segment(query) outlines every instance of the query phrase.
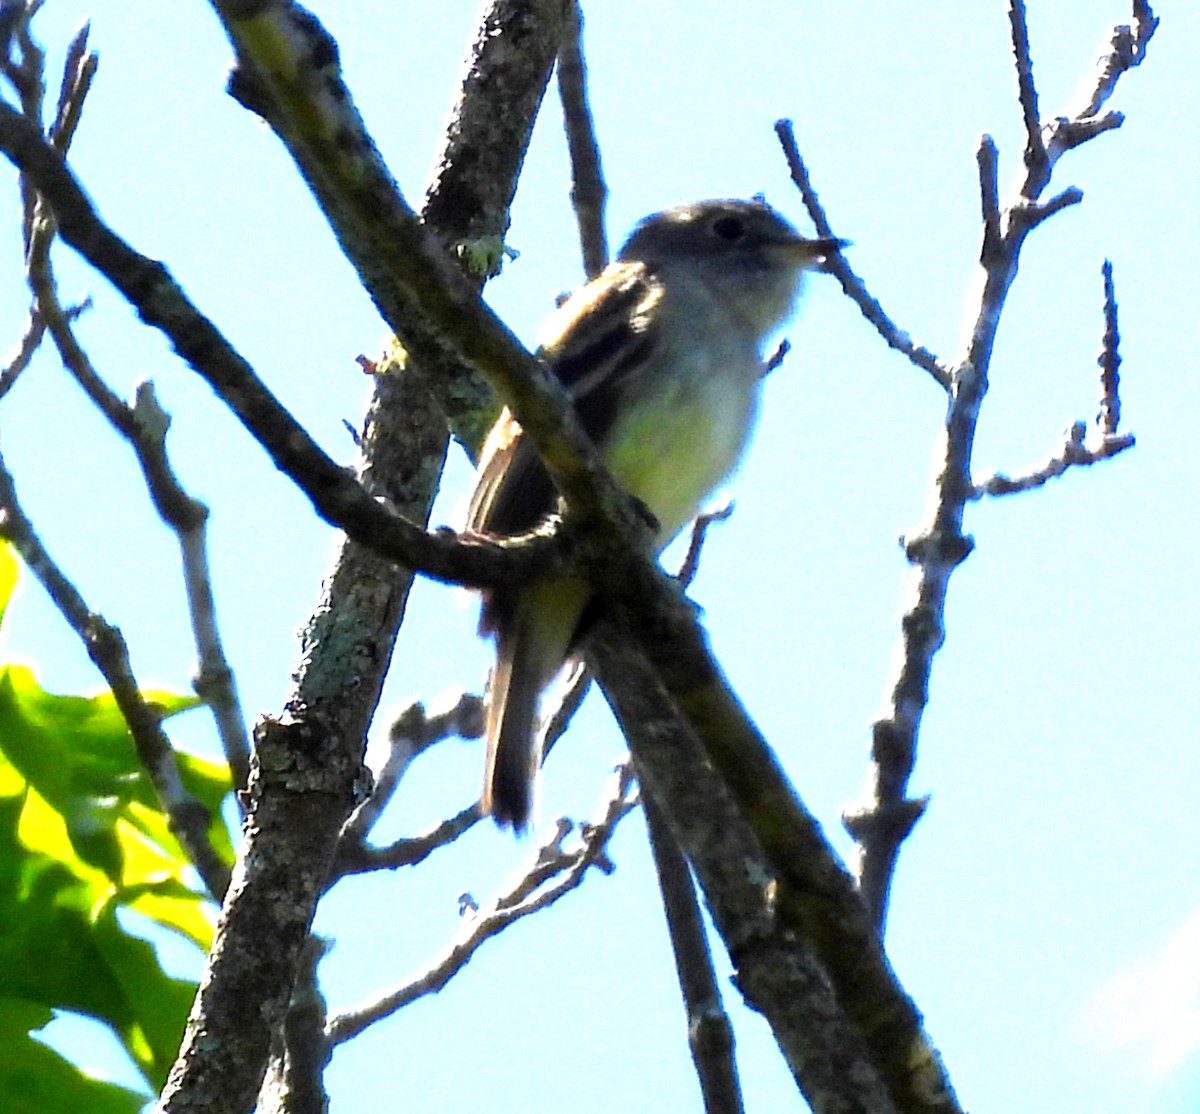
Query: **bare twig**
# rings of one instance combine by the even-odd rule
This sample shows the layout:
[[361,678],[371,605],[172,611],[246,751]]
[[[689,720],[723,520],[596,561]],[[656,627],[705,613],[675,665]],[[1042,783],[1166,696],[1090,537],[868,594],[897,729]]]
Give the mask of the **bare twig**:
[[1064,433],[1059,449],[1045,463],[1014,478],[999,473],[974,486],[969,498],[1006,495],[1034,489],[1061,475],[1073,466],[1088,466],[1110,458],[1134,446],[1135,436],[1117,432],[1120,420],[1119,331],[1111,261],[1105,260],[1102,266],[1104,294],[1104,328],[1100,353],[1097,359],[1100,370],[1100,396],[1097,412],[1091,426],[1082,421],[1074,422]]
[[585,273],[588,279],[596,277],[608,263],[608,248],[605,227],[605,203],[608,191],[603,177],[601,157],[587,95],[587,71],[582,45],[583,17],[578,0],[570,0],[563,43],[558,56],[558,81],[572,174],[571,200],[577,219]]
[[1107,50],[1099,56],[1094,76],[1085,86],[1075,109],[1068,115],[1056,117],[1044,130],[1046,154],[1044,168],[1040,174],[1030,176],[1020,191],[1023,197],[1035,198],[1044,187],[1057,160],[1063,153],[1106,132],[1121,126],[1125,118],[1118,112],[1100,113],[1115,91],[1121,77],[1144,60],[1149,42],[1155,33],[1159,22],[1146,0],[1133,0],[1134,26],[1119,24],[1113,28]]
[[330,884],[350,875],[379,870],[386,870],[419,865],[435,851],[451,844],[475,826],[484,817],[479,802],[475,802],[420,835],[402,838],[386,846],[376,847],[363,843],[351,843],[340,846]]
[[1001,496],[1033,490],[1064,473],[1073,466],[1089,466],[1110,458],[1136,444],[1133,435],[1112,435],[1104,437],[1097,446],[1089,447],[1085,442],[1087,427],[1085,422],[1076,422],[1064,432],[1059,449],[1041,465],[1014,478],[997,473],[973,487],[969,498],[978,499],[988,496]]
[[[476,695],[461,693],[442,707],[429,712],[421,701],[416,701],[404,708],[393,720],[388,733],[388,750],[384,761],[374,776],[374,785],[370,796],[354,812],[343,828],[339,856],[340,863],[347,854],[357,859],[356,844],[360,850],[414,759],[434,744],[450,737],[473,739],[481,736],[483,729],[482,699]],[[386,865],[408,865],[399,863],[390,863]]]
[[1106,258],[1102,265],[1105,328],[1102,339],[1101,351],[1097,361],[1101,371],[1099,406],[1095,423],[1105,438],[1116,435],[1120,422],[1119,371],[1121,360],[1119,350],[1120,338],[1112,262]]
[[775,350],[766,361],[763,368],[763,376],[765,377],[779,368],[784,362],[791,349],[790,342],[786,338],[781,339]]
[[87,48],[91,22],[85,22],[68,45],[54,122],[49,131],[50,142],[60,151],[66,152],[78,125],[84,101],[90,88],[98,66],[98,56]]
[[221,901],[229,882],[229,871],[213,847],[208,835],[209,811],[184,788],[175,759],[175,753],[163,729],[161,714],[144,697],[131,669],[127,647],[119,630],[89,608],[84,599],[49,555],[19,503],[12,478],[0,456],[0,535],[9,541],[84,645],[86,652],[105,679],[126,722],[139,759],[154,788],[170,826],[213,897]]
[[573,825],[561,820],[555,835],[538,850],[535,862],[483,911],[470,917],[454,941],[422,971],[404,984],[363,1005],[334,1016],[326,1030],[331,1044],[341,1043],[421,997],[439,990],[472,958],[481,946],[513,923],[556,902],[579,885],[590,868],[595,867],[608,874],[613,868],[607,857],[607,846],[620,820],[635,807],[636,795],[630,768],[623,764],[617,771],[601,815],[595,824],[582,827],[580,840],[573,846],[565,845]]
[[[44,52],[32,37],[29,24],[41,4],[16,0],[3,6],[3,35],[0,41],[0,72],[17,90],[21,113],[40,130],[42,126],[42,109],[44,94]],[[0,375],[0,397],[7,393],[30,362],[44,335],[44,322],[31,310],[19,342]],[[33,223],[37,204],[37,195],[21,174],[20,187],[22,206],[22,234],[26,257],[30,255]]]
[[[910,336],[896,325],[866,288],[865,283],[855,274],[842,253],[837,252],[827,261],[825,269],[836,277],[843,290],[859,308],[863,315],[875,328],[888,346],[902,353],[916,366],[927,372],[944,388],[949,388],[951,373],[932,352],[914,342]],[[794,182],[798,188],[819,236],[825,238],[836,238],[814,188],[796,143],[791,120],[781,119],[774,125]]]
[[1026,132],[1025,165],[1031,171],[1044,165],[1046,160],[1046,154],[1030,49],[1027,21],[1024,0],[1009,0],[1009,16],[1018,87],[1018,93]]
[[979,177],[983,234],[980,261],[985,267],[1000,250],[1002,239],[998,176],[998,149],[992,136],[986,134],[981,136],[976,155]]
[[1063,190],[1045,202],[1028,202],[1012,206],[1010,210],[1010,220],[1015,224],[1020,223],[1027,231],[1065,209],[1081,203],[1083,199],[1083,191],[1073,186]]
[[244,790],[249,778],[250,748],[245,718],[238,693],[235,674],[225,652],[219,628],[208,555],[207,534],[208,508],[182,489],[167,459],[165,438],[169,420],[156,400],[151,382],[145,381],[137,386],[133,415],[137,434],[134,444],[156,509],[178,538],[190,623],[197,654],[197,670],[191,682],[196,693],[211,711],[224,754],[232,769],[235,788]]
[[[182,787],[171,744],[162,728],[159,713],[143,699],[132,672],[121,633],[87,608],[81,596],[49,556],[18,505],[11,477],[5,475],[7,527],[16,532],[14,542],[69,624],[75,630],[108,683],[125,718],[138,753],[174,832],[215,898],[220,901],[228,884],[228,870],[211,845],[208,835],[209,813]],[[47,329],[55,341],[65,365],[109,420],[136,446],[156,504],[187,500],[171,474],[160,444],[158,453],[137,438],[134,413],[111,393],[95,372],[71,331],[69,315],[59,303],[48,256],[55,225],[34,190],[25,190],[26,266],[34,301],[26,337]],[[87,50],[86,25],[71,42],[51,142],[57,151],[64,153],[73,137],[97,61]],[[32,125],[40,129],[43,54],[29,36],[26,22],[23,38],[23,86],[40,94],[36,105],[22,97]],[[35,8],[27,5],[27,18]]]
[[733,1026],[724,1008],[690,868],[663,815],[651,796],[643,794],[643,806],[687,1021],[688,1042],[703,1097],[706,1114],[739,1114],[743,1107],[735,1058]]
[[699,570],[700,559],[709,528],[715,523],[722,523],[729,519],[734,512],[735,506],[734,501],[729,501],[722,507],[700,514],[693,523],[687,553],[676,575],[676,579],[684,589],[689,588]]
[[[15,1],[9,4],[7,14],[11,22],[7,28],[9,40],[4,43],[5,51],[0,57],[0,70],[17,92],[21,113],[41,133],[43,126],[43,102],[45,94],[44,73],[45,53],[32,35],[31,22],[42,5],[42,0]],[[28,254],[37,195],[22,173],[19,184],[23,218],[22,225],[23,243]],[[14,45],[18,48],[16,58],[10,57]]]
[[1159,22],[1147,0],[1133,0],[1132,9],[1135,23],[1133,27],[1121,23],[1114,27],[1107,51],[1099,56],[1090,88],[1085,87],[1082,104],[1071,114],[1074,119],[1086,119],[1096,117],[1114,91],[1122,75],[1143,61],[1148,44],[1157,29]]
[[1060,117],[1043,129],[1038,122],[1023,2],[1011,0],[1010,13],[1021,100],[1028,139],[1025,175],[1005,207],[997,203],[994,144],[985,136],[979,151],[981,202],[985,228],[981,281],[973,287],[973,324],[963,352],[954,368],[951,396],[926,519],[906,544],[906,555],[914,570],[902,621],[901,648],[891,681],[886,714],[872,726],[872,764],[863,803],[848,808],[842,819],[859,846],[858,883],[882,933],[898,849],[926,807],[928,800],[905,795],[916,757],[916,744],[928,696],[933,659],[944,641],[944,611],[950,576],[973,548],[973,540],[962,531],[965,506],[982,494],[1034,488],[1073,465],[1093,463],[1129,448],[1133,438],[1101,433],[1097,445],[1084,446],[1084,428],[1074,425],[1051,460],[1018,481],[999,476],[976,487],[970,477],[976,423],[985,396],[999,322],[1027,233],[1048,217],[1081,200],[1082,192],[1071,186],[1044,203],[1041,198],[1061,153],[1120,124],[1119,115],[1096,116],[1115,87],[1117,75],[1140,63],[1156,22],[1147,5],[1137,2],[1138,31],[1118,28],[1092,95],[1073,119]]
[[0,372],[0,398],[4,397],[15,384],[21,374],[29,364],[37,350],[45,333],[45,325],[37,315],[30,315],[27,320],[20,339]]

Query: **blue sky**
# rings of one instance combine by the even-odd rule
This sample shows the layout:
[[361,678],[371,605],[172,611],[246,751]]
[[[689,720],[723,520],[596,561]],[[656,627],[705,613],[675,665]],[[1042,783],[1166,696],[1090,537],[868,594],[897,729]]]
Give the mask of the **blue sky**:
[[[887,944],[968,1109],[1192,1112],[1200,1101],[1200,855],[1196,571],[1197,379],[1196,54],[1200,20],[1192,5],[1165,3],[1147,63],[1125,79],[1114,101],[1127,125],[1063,159],[1055,184],[1082,186],[1086,199],[1032,235],[1005,316],[977,444],[976,473],[1018,472],[1052,452],[1064,427],[1095,410],[1102,258],[1113,259],[1123,335],[1123,415],[1139,446],[1115,460],[968,513],[977,549],[955,576],[913,787],[933,802],[900,860]],[[853,263],[901,325],[948,360],[959,347],[979,239],[975,144],[985,130],[1000,144],[1002,186],[1017,180],[1022,135],[1003,3],[858,1],[838,10],[814,4],[608,1],[587,7],[591,92],[611,194],[608,226],[616,241],[644,214],[686,198],[760,193],[802,223],[771,124],[788,115],[838,234],[853,240]],[[816,280],[789,334],[794,351],[769,383],[757,440],[733,488],[737,514],[711,537],[694,594],[727,672],[834,843],[848,853],[838,817],[865,783],[868,728],[884,697],[907,573],[896,539],[920,519],[944,402],[937,386],[884,347],[830,281]],[[87,13],[102,65],[72,160],[104,216],[142,251],[159,256],[332,454],[353,456],[341,419],[356,420],[367,390],[353,357],[381,349],[385,331],[274,137],[221,92],[229,49],[206,5],[100,5],[51,0],[39,22],[56,71],[67,36]],[[468,1104],[532,1112],[695,1108],[694,1085],[640,817],[629,818],[614,847],[619,869],[486,947],[450,987],[337,1051],[329,1077],[336,1108],[433,1112]],[[101,371],[123,392],[150,376],[173,417],[172,448],[183,479],[211,505],[217,602],[248,715],[277,711],[334,539],[202,385],[99,279],[59,252],[63,295],[96,300],[79,329]],[[45,540],[94,606],[123,629],[143,682],[187,687],[192,654],[172,544],[142,498],[133,462],[49,357],[38,360],[0,410],[3,452]],[[418,202],[476,19],[475,2],[315,4],[338,42],[360,109],[407,195]],[[342,884],[322,909],[317,927],[339,941],[323,969],[332,1005],[347,1006],[418,969],[456,926],[461,891],[483,896],[521,866],[529,848],[482,827],[430,869]],[[551,96],[535,134],[508,241],[521,255],[487,291],[492,305],[529,341],[558,293],[581,282],[556,101]],[[386,706],[480,684],[489,660],[465,596],[427,585],[415,597],[389,682]],[[1120,0],[1030,0],[1030,27],[1044,114],[1068,109],[1113,23],[1129,17]],[[620,745],[602,703],[593,699],[546,769],[542,816],[589,815]],[[476,792],[481,748],[455,741],[419,763],[382,835],[419,830]],[[51,689],[92,688],[98,678],[32,585],[11,612],[5,650],[35,660]],[[763,1023],[736,1007],[740,1059],[749,1109],[801,1109]],[[0,228],[0,336],[16,341],[25,306],[15,216]],[[124,1079],[129,1071],[84,1027],[60,1026],[54,1038]],[[456,458],[436,517],[452,523],[470,475]],[[178,731],[189,746],[212,748],[210,726],[197,714]]]

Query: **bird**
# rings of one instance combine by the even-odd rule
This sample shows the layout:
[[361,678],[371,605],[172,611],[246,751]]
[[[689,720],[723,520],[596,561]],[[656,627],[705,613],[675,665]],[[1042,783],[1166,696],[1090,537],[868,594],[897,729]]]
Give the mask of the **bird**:
[[[822,268],[846,241],[805,237],[764,200],[723,199],[690,202],[650,215],[638,223],[611,264],[559,306],[540,333],[537,354],[567,390],[581,424],[618,484],[646,508],[655,523],[653,550],[659,554],[738,467],[755,423],[765,371],[764,348],[795,310],[807,271]],[[483,593],[479,631],[495,639],[496,655],[485,693],[485,729],[488,752],[481,806],[500,826],[522,831],[529,826],[542,754],[537,719],[541,695],[578,650],[594,615],[594,593],[581,573],[561,571]],[[465,528],[476,535],[503,537],[528,532],[563,507],[551,478],[513,413],[504,408],[483,444]]]

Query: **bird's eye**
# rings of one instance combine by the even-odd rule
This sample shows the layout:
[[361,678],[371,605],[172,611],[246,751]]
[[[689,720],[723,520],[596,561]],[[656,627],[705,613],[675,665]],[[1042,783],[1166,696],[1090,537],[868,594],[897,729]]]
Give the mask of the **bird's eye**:
[[744,222],[738,217],[729,215],[718,218],[712,225],[712,231],[720,239],[730,243],[736,242],[744,237],[746,230]]

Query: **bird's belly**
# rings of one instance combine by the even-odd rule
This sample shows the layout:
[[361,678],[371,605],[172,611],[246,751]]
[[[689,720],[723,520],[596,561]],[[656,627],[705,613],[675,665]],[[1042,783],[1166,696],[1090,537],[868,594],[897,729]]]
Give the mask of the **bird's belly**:
[[604,454],[617,481],[647,506],[660,524],[659,543],[664,546],[698,513],[706,498],[731,475],[738,465],[756,418],[760,369],[756,363],[753,376],[706,371],[649,392],[628,409],[605,442]]

